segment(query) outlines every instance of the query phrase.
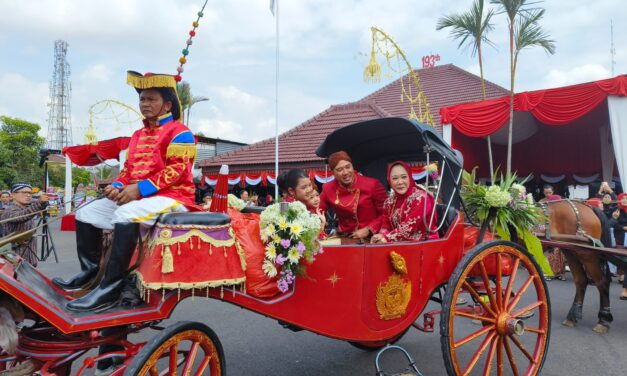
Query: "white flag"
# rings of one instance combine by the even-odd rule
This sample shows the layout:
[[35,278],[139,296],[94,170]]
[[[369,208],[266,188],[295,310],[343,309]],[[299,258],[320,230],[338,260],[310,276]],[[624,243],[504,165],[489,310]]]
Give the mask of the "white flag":
[[275,14],[275,0],[270,0],[269,7],[271,12],[274,17]]

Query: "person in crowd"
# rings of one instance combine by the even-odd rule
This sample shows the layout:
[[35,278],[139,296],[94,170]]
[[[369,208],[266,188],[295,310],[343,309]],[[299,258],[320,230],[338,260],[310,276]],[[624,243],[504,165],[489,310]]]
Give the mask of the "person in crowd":
[[545,184],[543,187],[543,193],[544,197],[538,202],[542,202],[551,201],[562,199],[560,198],[562,197],[554,193],[554,187],[550,184]]
[[421,187],[416,185],[411,174],[410,166],[406,162],[398,161],[389,165],[387,176],[392,191],[384,204],[384,217],[380,231],[372,237],[371,242],[376,243],[403,241],[422,241],[428,239],[438,239],[438,234],[436,230],[438,221],[434,213],[435,201],[433,196]]
[[252,192],[252,193],[250,196],[250,202],[251,206],[259,206],[259,196],[256,192]]
[[274,200],[273,196],[269,193],[265,195],[265,202],[264,206],[268,206],[272,204]]
[[613,200],[611,194],[607,193],[605,193],[602,198],[603,209],[602,209],[604,213],[608,219],[612,218],[612,214],[617,208],[616,203],[615,205],[615,200]]
[[203,201],[202,206],[205,211],[207,211],[210,209],[212,200],[212,195],[210,192],[206,192],[203,197]]
[[384,213],[383,204],[387,198],[387,194],[382,184],[376,179],[357,174],[353,166],[351,157],[344,151],[339,151],[329,155],[329,164],[335,179],[323,185],[320,207],[325,213],[328,209],[333,209],[339,223],[339,234],[358,239],[367,239],[372,235],[378,233],[381,227]]
[[605,181],[601,183],[599,190],[596,195],[597,198],[599,198],[603,199],[606,194],[610,194],[610,200],[612,201],[616,201],[617,197],[613,189],[610,187],[608,182]]
[[128,157],[121,172],[112,184],[107,186],[104,191],[105,198],[87,204],[76,211],[76,233],[78,257],[81,265],[81,272],[67,281],[57,278],[53,279],[54,283],[67,290],[79,288],[98,274],[102,248],[103,230],[114,230],[110,256],[105,268],[103,277],[97,287],[84,296],[69,302],[66,306],[69,310],[82,312],[107,309],[118,304],[125,277],[130,273],[129,265],[139,239],[139,223],[154,225],[160,214],[171,212],[182,212],[202,209],[195,205],[195,187],[192,180],[192,170],[196,153],[195,137],[189,129],[181,123],[181,105],[176,93],[176,81],[174,76],[162,74],[140,74],[129,70],[126,81],[138,92],[140,110],[144,118],[141,128],[133,132],[128,149]]
[[246,202],[247,204],[249,201],[249,194],[247,190],[241,190],[239,195],[240,199]]
[[7,208],[12,205],[12,197],[10,192],[8,191],[1,191],[0,194],[0,210],[3,210]]
[[[45,209],[48,205],[49,197],[43,192],[36,201],[32,202],[33,188],[29,183],[17,183],[12,186],[11,193],[14,198],[14,204],[7,207],[0,216],[0,220],[10,220],[2,224],[4,234],[17,233],[21,233],[33,229],[34,226],[33,219],[37,213]],[[34,235],[29,239],[13,244],[13,250],[25,260],[34,266],[37,266],[37,244],[36,237]]]

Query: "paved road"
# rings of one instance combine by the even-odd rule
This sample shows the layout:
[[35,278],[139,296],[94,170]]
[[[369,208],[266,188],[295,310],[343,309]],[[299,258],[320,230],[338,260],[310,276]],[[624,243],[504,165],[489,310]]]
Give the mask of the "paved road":
[[[330,339],[303,331],[295,333],[281,327],[273,320],[218,301],[201,299],[188,300],[179,305],[171,319],[166,324],[181,320],[202,321],[211,327],[220,337],[225,351],[228,374],[236,376],[274,375],[278,376],[359,375],[374,375],[374,353],[361,351],[344,342]],[[615,320],[609,333],[605,335],[599,335],[591,331],[596,322],[599,298],[596,288],[589,288],[584,310],[584,319],[576,329],[569,329],[560,325],[568,310],[574,294],[574,285],[569,281],[551,281],[549,286],[552,303],[552,328],[549,354],[542,375],[627,375],[627,301],[617,300],[621,288],[615,281],[611,288],[612,307]],[[416,359],[419,368],[424,375],[445,375],[439,334],[426,334],[411,329],[398,343]],[[57,265],[51,258],[40,266],[47,275],[69,276],[79,268],[75,258],[74,233],[60,232],[56,222],[53,232],[60,260]],[[387,363],[400,362],[401,358],[391,357]]]

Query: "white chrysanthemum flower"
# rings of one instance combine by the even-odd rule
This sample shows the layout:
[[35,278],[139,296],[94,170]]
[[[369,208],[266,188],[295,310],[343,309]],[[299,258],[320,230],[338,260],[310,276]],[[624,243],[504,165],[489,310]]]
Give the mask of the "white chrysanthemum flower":
[[263,270],[266,275],[271,278],[275,277],[277,274],[277,270],[275,266],[271,261],[267,260],[265,260],[262,267]]
[[303,226],[296,222],[295,222],[290,225],[290,229],[292,237],[292,238],[296,238],[300,236],[303,231]]
[[274,244],[275,243],[271,243],[266,246],[266,250],[265,255],[267,259],[273,262],[275,261],[277,254],[276,248]]
[[298,251],[295,247],[291,247],[288,252],[287,258],[288,260],[291,264],[295,264],[298,263],[300,256],[299,252]]

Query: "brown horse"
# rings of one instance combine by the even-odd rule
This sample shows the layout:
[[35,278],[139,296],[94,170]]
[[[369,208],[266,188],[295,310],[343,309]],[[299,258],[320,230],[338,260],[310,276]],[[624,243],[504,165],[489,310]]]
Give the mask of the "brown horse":
[[576,289],[574,301],[563,325],[573,328],[582,317],[582,309],[589,276],[597,287],[600,297],[600,309],[598,315],[599,322],[593,329],[596,333],[606,334],[613,319],[610,309],[609,288],[611,281],[606,261],[596,252],[577,249],[576,244],[582,244],[611,247],[609,233],[604,230],[607,219],[601,210],[590,206],[582,202],[565,200],[549,201],[541,204],[546,217],[546,226],[544,234],[539,234],[541,239],[563,241],[574,244],[573,248],[567,249],[561,248],[565,255],[572,274]]

